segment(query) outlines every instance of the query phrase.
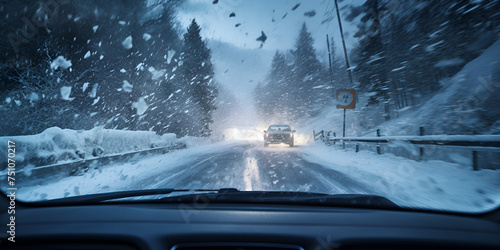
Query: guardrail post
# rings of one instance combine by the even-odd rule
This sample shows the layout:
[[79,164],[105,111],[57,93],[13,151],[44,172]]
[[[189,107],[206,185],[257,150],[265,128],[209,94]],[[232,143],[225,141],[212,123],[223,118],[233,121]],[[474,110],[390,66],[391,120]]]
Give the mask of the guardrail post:
[[360,152],[359,151],[359,144],[356,144],[356,153]]
[[[424,149],[423,147],[419,147],[419,160],[422,161],[424,156]],[[420,136],[424,136],[424,127],[419,127],[419,130]]]
[[[474,171],[478,171],[479,169],[478,162],[477,151],[473,150],[472,153],[473,169]],[[477,133],[477,131],[475,130],[473,130],[473,134],[476,135]]]
[[477,151],[472,151],[473,168],[474,171],[478,171],[479,170],[478,161],[477,155]]
[[[333,132],[333,137],[336,137],[336,132]],[[334,146],[336,143],[335,139],[333,142]]]
[[[345,140],[342,141],[343,145],[343,149],[345,149]],[[344,133],[343,137],[345,137],[345,130]]]
[[[377,141],[377,154],[381,155],[379,154],[381,154],[380,148],[380,145]],[[382,136],[380,134],[380,129],[377,129],[376,134],[377,132],[377,137],[378,137]]]

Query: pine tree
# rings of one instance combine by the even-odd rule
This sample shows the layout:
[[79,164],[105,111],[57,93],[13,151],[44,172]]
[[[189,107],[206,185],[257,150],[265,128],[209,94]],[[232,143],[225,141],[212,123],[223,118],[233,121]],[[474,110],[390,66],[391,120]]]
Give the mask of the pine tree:
[[[213,122],[212,116],[213,112],[216,108],[215,101],[217,97],[218,93],[216,84],[214,80],[214,71],[211,59],[211,51],[207,47],[200,34],[201,27],[193,19],[184,36],[184,43],[182,51],[182,59],[183,63],[181,69],[181,76],[185,85],[185,93],[188,97],[188,102],[193,104],[200,109],[202,116],[195,128],[198,129],[200,135],[204,137],[210,136],[211,132],[210,126]],[[192,96],[193,101],[189,101]]]
[[380,15],[381,9],[379,5],[379,0],[368,0],[363,4],[364,12],[359,26],[359,30],[354,36],[360,38],[359,45],[355,52],[355,61],[357,65],[354,71],[354,75],[360,83],[360,88],[362,92],[370,93],[370,97],[368,105],[374,105],[382,102],[385,106],[385,119],[389,120],[389,109],[388,105],[389,97],[388,93],[389,89],[387,84],[387,73],[388,69],[386,63],[386,55],[384,45],[382,39],[382,31],[380,23]]
[[348,74],[344,57],[343,54],[340,58],[337,54],[337,49],[336,44],[333,38],[331,38],[330,41],[331,58],[332,68],[333,82],[333,86],[334,90],[338,90],[342,88],[348,88],[348,86],[352,83],[350,83],[348,78]]
[[291,70],[288,64],[285,54],[279,51],[276,51],[274,56],[273,57],[271,65],[271,71],[268,79],[276,85],[280,86],[286,84],[286,79],[289,78],[290,74],[290,70]]
[[[30,38],[29,43],[21,43],[17,54],[14,49],[9,49],[2,53],[2,62],[8,62],[8,67],[0,73],[0,99],[10,97],[14,100],[26,95],[37,94],[38,100],[24,103],[18,107],[13,101],[10,106],[15,105],[17,116],[9,119],[27,121],[18,123],[12,131],[29,134],[38,133],[51,126],[74,129],[90,129],[97,126],[114,129],[151,130],[161,134],[183,128],[183,124],[174,124],[176,113],[170,108],[175,106],[175,98],[167,98],[178,89],[177,80],[174,76],[181,43],[173,22],[177,0],[173,1],[159,1],[149,4],[148,0],[98,1],[81,2],[77,1],[59,1],[57,14],[43,14],[44,9],[38,4],[23,0],[13,5],[5,5],[11,18],[0,17],[11,28],[2,30],[3,38],[0,42],[6,48],[11,48],[8,33],[22,35],[18,20],[24,16],[31,17],[40,11],[43,15],[38,15],[38,21],[46,23],[44,28],[37,27],[37,34]],[[71,68],[54,70],[50,68],[50,63],[60,55],[73,62]],[[131,105],[144,96],[149,107],[146,112],[140,115]],[[71,95],[72,101],[61,101],[60,89],[64,86],[72,87]],[[151,67],[165,72],[169,76],[152,79]],[[133,40],[133,48],[125,49],[121,42],[129,35]],[[177,51],[172,63],[167,63],[166,56],[169,50]],[[134,86],[131,91],[124,91],[122,87],[125,80]],[[143,38],[144,32],[152,36],[147,39]],[[27,77],[32,78],[25,82],[19,81]],[[7,131],[0,126],[0,131]],[[11,111],[4,109],[0,112]]]
[[313,40],[304,22],[301,28],[296,44],[296,48],[288,54],[277,51],[273,58],[269,75],[266,82],[259,84],[258,88],[254,92],[258,107],[267,121],[292,122],[296,122],[318,114],[320,109],[325,105],[330,98],[329,75],[323,66],[316,57],[316,52],[313,46]]
[[260,105],[262,112],[265,116],[266,121],[270,122],[274,119],[275,120],[284,121],[293,117],[294,113],[292,109],[293,107],[293,102],[288,93],[292,90],[291,81],[292,83],[291,74],[291,68],[288,64],[285,54],[279,51],[276,51],[271,64],[271,70],[263,89],[260,85],[256,90],[257,96],[257,101]]
[[296,86],[294,86],[293,98],[296,102],[296,110],[297,114],[303,117],[308,117],[314,114],[318,108],[318,104],[321,103],[325,96],[322,92],[315,91],[315,87],[321,85],[327,79],[328,75],[319,61],[316,56],[316,52],[313,46],[313,40],[310,32],[308,32],[305,22],[303,24],[296,43],[296,49],[292,52],[294,57],[293,72]]

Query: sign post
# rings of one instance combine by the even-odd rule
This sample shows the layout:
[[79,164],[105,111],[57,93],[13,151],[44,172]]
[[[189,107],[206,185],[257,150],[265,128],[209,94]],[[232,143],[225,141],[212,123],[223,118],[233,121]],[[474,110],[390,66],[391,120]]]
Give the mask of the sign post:
[[336,94],[336,99],[338,103],[336,107],[338,109],[344,109],[343,124],[343,137],[345,137],[345,129],[346,113],[346,109],[355,109],[356,99],[356,91],[353,89],[344,89],[340,91]]
[[[343,89],[337,93],[336,99],[339,100],[340,95],[340,101],[338,105],[337,104],[337,109],[344,109],[343,130],[343,137],[345,137],[345,127],[346,113],[346,109],[354,109],[356,101],[356,91],[353,89]],[[340,34],[341,35],[344,52],[348,74],[351,86],[353,86],[353,79],[351,69],[349,62],[343,31],[341,19],[339,11],[338,2],[337,0],[334,0],[337,14]],[[343,142],[343,146],[345,149],[345,142]]]

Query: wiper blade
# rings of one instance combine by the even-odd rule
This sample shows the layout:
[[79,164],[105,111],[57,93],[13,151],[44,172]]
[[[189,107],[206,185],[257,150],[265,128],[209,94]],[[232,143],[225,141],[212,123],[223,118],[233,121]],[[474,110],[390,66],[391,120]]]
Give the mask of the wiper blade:
[[199,200],[206,202],[221,203],[248,203],[271,204],[307,205],[315,205],[341,207],[355,207],[378,208],[390,208],[394,209],[400,207],[388,199],[384,197],[376,195],[360,194],[328,194],[320,193],[298,192],[268,191],[239,191],[237,192],[211,193],[199,194],[192,194],[161,198],[159,202],[183,203],[187,203]]
[[105,201],[118,199],[125,198],[142,196],[159,195],[165,195],[176,192],[214,192],[218,193],[239,192],[236,188],[222,188],[220,189],[160,189],[138,190],[123,191],[104,193],[85,195],[63,198],[44,201],[36,202],[37,205],[51,205],[65,203],[71,204],[92,203],[96,203]]
[[375,195],[361,194],[337,194],[335,195],[327,195],[326,197],[308,198],[302,200],[302,202],[307,203],[319,203],[328,206],[336,206],[359,207],[364,207],[368,208],[372,207],[387,208],[399,208],[401,207],[390,200],[382,196]]
[[[59,205],[94,204],[108,201],[113,202],[125,202],[129,203],[134,202],[184,203],[188,204],[200,200],[213,203],[241,203],[272,204],[297,205],[315,205],[337,207],[381,208],[392,209],[396,209],[400,207],[385,197],[375,195],[357,194],[332,194],[304,192],[282,191],[240,191],[234,188],[223,188],[221,189],[162,189],[140,190],[124,191],[105,193],[86,195],[43,201],[32,203],[36,206]],[[144,200],[128,200],[124,201],[118,199],[142,196],[161,195],[167,195],[176,192],[192,192],[187,194]]]

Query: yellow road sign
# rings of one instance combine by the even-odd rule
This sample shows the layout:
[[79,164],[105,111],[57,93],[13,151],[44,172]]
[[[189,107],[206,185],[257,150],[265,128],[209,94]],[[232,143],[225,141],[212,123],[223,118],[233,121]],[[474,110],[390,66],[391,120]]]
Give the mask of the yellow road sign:
[[353,89],[344,89],[340,91],[339,91],[336,96],[336,100],[338,101],[337,109],[355,109],[356,99],[356,91]]

